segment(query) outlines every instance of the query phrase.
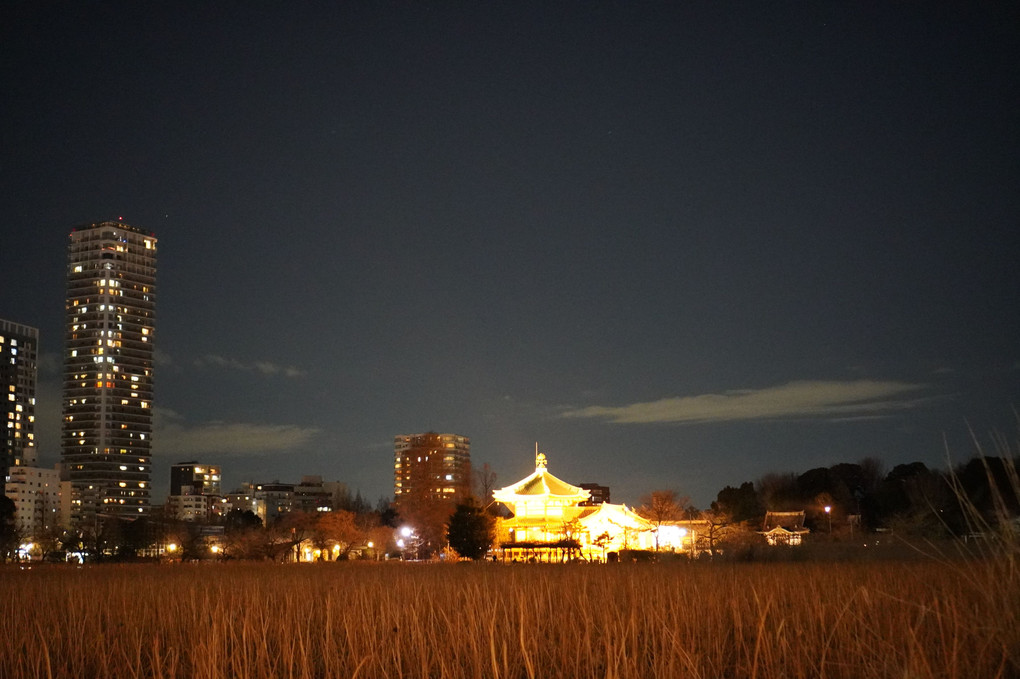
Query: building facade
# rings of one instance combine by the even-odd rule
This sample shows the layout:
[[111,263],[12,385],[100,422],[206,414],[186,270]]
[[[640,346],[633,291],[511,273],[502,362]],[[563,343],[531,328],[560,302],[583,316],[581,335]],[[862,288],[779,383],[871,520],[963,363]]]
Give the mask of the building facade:
[[304,512],[324,512],[333,510],[332,494],[319,475],[307,475],[301,477],[301,482],[294,486],[293,497],[293,511]]
[[427,433],[396,436],[394,442],[394,501],[398,511],[417,506],[439,503],[460,503],[471,495],[470,438],[456,434],[428,432]]
[[580,504],[583,506],[594,506],[605,503],[611,503],[610,487],[594,483],[582,483],[578,485],[582,489],[589,491],[590,498]]
[[15,503],[15,525],[22,539],[37,539],[47,534],[53,534],[61,529],[61,486],[58,470],[28,466],[15,466],[10,469],[3,493]]
[[282,483],[275,481],[271,483],[261,483],[254,486],[252,493],[255,507],[255,513],[262,521],[264,526],[268,526],[281,516],[294,510],[294,498],[295,484]]
[[699,532],[705,529],[706,521],[671,521],[654,524],[623,504],[617,505],[604,501],[592,505],[590,490],[567,483],[548,472],[546,456],[536,449],[536,469],[531,475],[512,485],[494,491],[493,497],[508,509],[511,516],[497,520],[494,550],[501,554],[504,560],[535,561],[568,561],[578,559],[589,561],[602,561],[617,557],[624,550],[681,552],[695,557]]
[[156,289],[156,236],[123,223],[107,221],[85,225],[69,233],[63,367],[62,458],[72,487],[71,520],[73,524],[89,523],[102,513],[135,518],[148,513],[150,502],[153,371]]
[[198,494],[185,494],[183,495],[169,495],[166,500],[165,511],[166,515],[176,520],[201,523],[210,519],[214,509],[220,498]]
[[0,412],[3,418],[2,429],[0,436],[0,483],[8,475],[10,468],[18,466],[35,466],[37,458],[34,430],[35,418],[35,397],[37,374],[38,332],[35,328],[9,321],[0,319]]
[[165,514],[178,520],[202,522],[222,514],[225,507],[225,499],[221,495],[221,468],[217,465],[208,465],[192,461],[170,465],[170,490],[166,503]]
[[170,496],[193,495],[221,496],[221,467],[217,465],[211,465],[201,464],[196,461],[190,461],[171,465],[170,474]]

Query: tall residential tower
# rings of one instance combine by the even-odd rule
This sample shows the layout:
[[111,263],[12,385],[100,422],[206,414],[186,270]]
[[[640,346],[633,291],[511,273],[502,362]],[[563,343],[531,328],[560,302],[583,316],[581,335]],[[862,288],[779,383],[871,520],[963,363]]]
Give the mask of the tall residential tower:
[[32,327],[0,319],[0,402],[0,414],[3,418],[0,440],[0,491],[9,468],[17,466],[34,466],[36,462],[36,452],[34,436],[35,410],[35,396],[37,373],[38,330]]
[[394,501],[399,511],[437,503],[452,504],[464,501],[471,493],[470,438],[454,434],[429,432],[427,433],[395,436],[394,445]]
[[148,513],[150,498],[156,248],[156,236],[120,222],[107,221],[79,226],[69,234],[63,375],[62,459],[72,485],[71,521],[75,524],[93,520],[98,513],[137,517]]

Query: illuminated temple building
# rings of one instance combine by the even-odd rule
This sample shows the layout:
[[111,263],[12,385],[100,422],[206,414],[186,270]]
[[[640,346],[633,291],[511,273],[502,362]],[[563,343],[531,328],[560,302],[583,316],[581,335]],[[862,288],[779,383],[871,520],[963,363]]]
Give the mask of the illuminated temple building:
[[536,452],[536,469],[531,475],[514,484],[494,491],[493,498],[507,507],[514,516],[497,521],[495,548],[505,560],[565,561],[577,559],[600,561],[623,550],[652,550],[656,548],[656,535],[660,549],[668,551],[688,551],[693,554],[696,539],[695,522],[664,522],[658,527],[622,504],[603,503],[593,506],[585,504],[590,498],[589,491],[565,482],[548,472],[546,455]]

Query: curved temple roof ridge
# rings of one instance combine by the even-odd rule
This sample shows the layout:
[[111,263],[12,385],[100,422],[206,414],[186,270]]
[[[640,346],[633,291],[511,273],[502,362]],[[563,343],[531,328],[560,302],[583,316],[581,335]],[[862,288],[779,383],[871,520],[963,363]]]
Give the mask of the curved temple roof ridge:
[[552,497],[559,499],[573,499],[579,502],[590,498],[590,492],[560,479],[548,472],[546,455],[539,452],[536,443],[536,468],[533,473],[515,484],[494,491],[493,496],[496,500],[506,503],[512,503],[523,497],[535,498],[541,496]]

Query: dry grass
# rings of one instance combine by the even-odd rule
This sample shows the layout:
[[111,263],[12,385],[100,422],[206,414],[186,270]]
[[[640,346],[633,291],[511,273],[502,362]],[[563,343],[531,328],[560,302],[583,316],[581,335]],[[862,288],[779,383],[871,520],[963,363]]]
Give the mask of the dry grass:
[[1010,558],[899,563],[820,564],[808,563],[589,566],[384,564],[107,566],[0,571],[0,676],[9,679],[44,677],[186,677],[217,679],[364,677],[478,678],[567,677],[894,677],[898,678],[1020,676],[1020,580]]

